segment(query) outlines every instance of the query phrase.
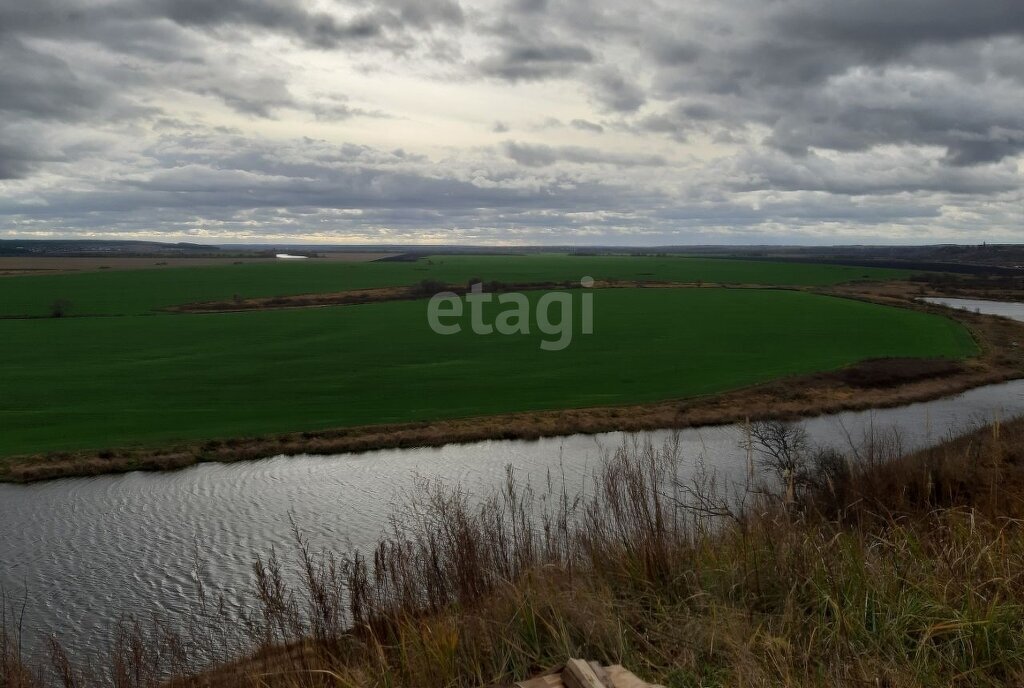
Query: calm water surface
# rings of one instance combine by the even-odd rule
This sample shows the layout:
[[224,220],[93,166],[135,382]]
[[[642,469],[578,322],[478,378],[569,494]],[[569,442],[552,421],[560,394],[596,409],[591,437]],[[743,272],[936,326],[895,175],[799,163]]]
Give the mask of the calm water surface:
[[954,308],[1007,317],[1019,321],[1024,321],[1024,303],[1001,302],[973,299],[964,299],[940,297],[927,297],[920,300]]

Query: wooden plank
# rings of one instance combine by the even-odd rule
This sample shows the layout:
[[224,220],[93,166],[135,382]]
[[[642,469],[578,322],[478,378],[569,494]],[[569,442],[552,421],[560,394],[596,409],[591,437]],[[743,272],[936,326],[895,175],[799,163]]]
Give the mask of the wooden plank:
[[560,675],[547,675],[521,682],[515,684],[516,688],[564,688],[564,684]]
[[567,688],[612,688],[601,680],[590,665],[585,661],[581,659],[569,659],[562,674],[562,678],[563,682]]
[[612,665],[605,669],[613,688],[665,688],[662,686],[647,683],[638,678],[637,676],[620,665]]
[[572,659],[565,666],[552,668],[544,675],[514,684],[516,688],[664,688],[663,686],[647,683],[619,664],[603,667],[597,662],[588,662],[578,659]]
[[600,681],[607,688],[613,688],[609,677],[604,667],[598,661],[590,661],[589,664]]

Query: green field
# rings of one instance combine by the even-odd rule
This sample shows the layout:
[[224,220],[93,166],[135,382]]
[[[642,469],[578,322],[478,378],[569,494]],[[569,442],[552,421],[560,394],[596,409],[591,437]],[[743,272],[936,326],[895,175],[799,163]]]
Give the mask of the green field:
[[[402,301],[355,306],[222,314],[0,320],[0,454],[158,444],[166,441],[262,434],[362,424],[460,417],[514,411],[644,402],[719,392],[785,375],[837,368],[863,359],[883,356],[962,357],[976,353],[970,333],[952,320],[921,313],[789,290],[649,289],[595,290],[595,334],[576,337],[570,347],[558,353],[539,350],[540,333],[513,336],[461,334],[440,337],[427,327],[425,301]],[[245,276],[245,289],[276,289],[284,281],[301,291],[366,284],[372,271],[353,270],[350,284],[333,284],[321,267],[298,279],[302,266],[247,266],[2,279],[0,290],[17,284],[15,312],[43,296],[27,287],[38,284],[44,293],[63,281],[73,300],[125,312],[196,298],[210,298],[244,289],[233,277]],[[510,260],[444,259],[445,278],[457,281],[472,273],[488,279],[540,279],[577,264],[571,275],[603,272],[583,259],[528,258],[528,265],[515,267]],[[724,279],[710,268],[738,270],[732,263],[712,261],[684,261],[674,266],[676,278],[699,267],[702,280]],[[834,267],[786,266],[808,281],[836,275]],[[382,282],[411,274],[409,264],[385,264]],[[644,258],[617,267],[620,276],[639,270]],[[753,263],[762,280],[778,267]],[[115,297],[104,291],[116,282],[124,290]],[[348,276],[352,264],[328,266]],[[66,286],[73,283],[93,289],[79,294]]]
[[127,315],[151,312],[164,307],[199,301],[226,300],[234,296],[261,297],[341,291],[349,289],[408,285],[427,279],[461,285],[473,278],[517,283],[532,282],[577,281],[584,276],[625,280],[743,284],[823,286],[858,279],[892,279],[908,276],[906,271],[844,266],[678,257],[577,256],[552,254],[521,256],[434,256],[414,262],[386,262],[352,263],[312,260],[280,263],[124,271],[115,270],[61,275],[30,275],[0,278],[0,316],[48,316],[51,304],[58,299],[68,301],[70,315]]

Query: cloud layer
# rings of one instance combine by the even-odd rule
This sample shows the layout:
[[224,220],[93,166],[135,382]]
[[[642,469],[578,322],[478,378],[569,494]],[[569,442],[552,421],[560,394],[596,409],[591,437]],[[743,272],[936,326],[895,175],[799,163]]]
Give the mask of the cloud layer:
[[455,0],[220,0],[37,0],[31,3],[0,2],[0,236],[125,236],[174,239],[269,241],[670,244],[674,243],[1020,241],[1024,238],[1024,7],[1018,0],[738,0],[623,3],[586,0],[519,0],[480,3]]

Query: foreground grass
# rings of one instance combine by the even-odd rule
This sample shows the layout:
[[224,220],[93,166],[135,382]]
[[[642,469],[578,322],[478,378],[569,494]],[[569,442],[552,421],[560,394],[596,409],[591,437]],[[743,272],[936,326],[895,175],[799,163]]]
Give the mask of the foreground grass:
[[381,262],[359,263],[308,261],[149,270],[96,272],[78,274],[17,276],[0,278],[0,316],[48,316],[55,301],[67,300],[67,315],[136,315],[186,303],[247,298],[344,291],[353,289],[411,285],[426,279],[460,285],[473,278],[513,283],[576,282],[588,275],[596,279],[651,281],[820,286],[861,279],[900,279],[912,274],[907,271],[861,267],[680,257],[580,256],[552,254],[521,256],[433,256],[413,262]]
[[[371,553],[316,554],[297,534],[296,562],[270,551],[254,565],[254,601],[245,622],[226,618],[207,597],[198,597],[191,631],[124,625],[112,642],[110,664],[89,676],[54,646],[54,664],[66,687],[110,682],[118,688],[165,685],[282,688],[345,686],[440,688],[503,685],[575,655],[625,664],[645,678],[672,686],[1005,686],[1024,681],[1024,421],[984,429],[920,454],[899,457],[897,435],[877,436],[847,457],[805,446],[793,427],[769,424],[750,429],[751,460],[787,478],[779,485],[745,490],[733,499],[707,475],[681,481],[677,447],[626,444],[605,461],[582,496],[565,493],[557,481],[531,487],[511,474],[505,487],[482,501],[471,500],[456,487],[425,483],[395,520],[394,528]],[[44,685],[17,653],[16,638],[8,635],[0,653],[0,686],[24,688]],[[217,653],[248,657],[194,674],[197,664]],[[282,571],[295,564],[302,584],[290,588]]]
[[427,327],[425,302],[396,302],[336,308],[205,315],[160,315],[132,318],[77,318],[0,321],[0,429],[0,455],[125,446],[384,423],[431,420],[524,411],[637,403],[710,394],[784,376],[838,368],[865,359],[888,357],[967,357],[977,350],[968,330],[952,320],[924,313],[792,291],[704,289],[598,290],[595,294],[595,334],[579,336],[579,294],[576,298],[576,335],[570,348],[559,352],[540,351],[540,339],[551,339],[534,328],[528,336],[477,336],[470,331],[467,313],[462,334],[440,337]]
[[[588,498],[544,501],[510,480],[503,493],[475,508],[458,491],[436,486],[426,489],[368,563],[350,559],[343,603],[359,631],[338,635],[316,620],[303,628],[306,641],[286,654],[263,652],[261,663],[242,664],[239,685],[353,685],[470,686],[504,682],[578,655],[627,664],[646,677],[672,686],[837,685],[1008,685],[1024,678],[1024,590],[1020,484],[1024,423],[992,428],[919,455],[898,457],[895,436],[858,447],[860,458],[837,464],[830,453],[794,449],[791,480],[774,493],[747,494],[745,506],[723,497],[710,480],[676,482],[678,454],[674,447],[625,446],[600,469]],[[311,577],[309,617],[330,620],[326,579]],[[786,441],[752,443],[760,460],[799,443],[788,429]],[[265,590],[274,590],[273,562],[256,570]],[[264,595],[264,609],[286,610],[279,595]],[[284,629],[288,612],[269,614]],[[225,673],[204,676],[218,683]]]

